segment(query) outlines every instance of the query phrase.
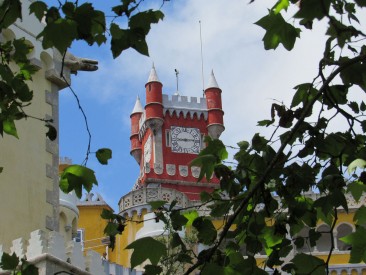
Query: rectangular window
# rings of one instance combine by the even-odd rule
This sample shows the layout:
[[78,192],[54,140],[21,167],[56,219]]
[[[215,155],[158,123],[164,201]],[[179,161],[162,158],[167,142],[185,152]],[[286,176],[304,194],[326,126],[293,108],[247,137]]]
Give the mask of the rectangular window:
[[167,147],[171,147],[171,132],[170,130],[166,130],[165,133],[166,145]]
[[84,243],[85,239],[83,238],[85,238],[84,229],[78,229],[77,232],[76,236],[73,239],[74,242],[81,243],[82,250],[84,250]]

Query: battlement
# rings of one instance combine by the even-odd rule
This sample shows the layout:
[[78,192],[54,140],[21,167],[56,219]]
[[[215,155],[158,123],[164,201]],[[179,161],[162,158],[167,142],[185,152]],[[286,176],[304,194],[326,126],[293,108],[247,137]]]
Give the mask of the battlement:
[[163,105],[164,109],[168,109],[172,108],[179,109],[183,109],[200,110],[205,111],[207,110],[207,106],[206,99],[202,97],[190,97],[186,96],[174,95],[170,96],[166,94],[163,94]]
[[[14,253],[21,258],[27,257],[27,261],[37,266],[39,270],[39,274],[49,274],[63,271],[69,274],[83,275],[98,274],[105,274],[100,255],[94,251],[88,251],[85,257],[80,244],[73,241],[65,242],[64,238],[60,233],[52,231],[48,233],[41,230],[38,230],[31,232],[30,237],[28,240],[21,238],[12,241],[12,246],[9,251],[5,251],[4,250],[0,244],[0,259],[4,251],[5,252],[11,254]],[[8,274],[8,273],[0,269],[0,274]]]
[[172,117],[174,113],[178,116],[182,115],[186,119],[188,114],[192,120],[195,114],[199,120],[203,114],[204,119],[207,120],[208,116],[207,104],[205,98],[191,97],[176,95],[172,95],[171,98],[167,95],[163,94],[163,109],[164,115],[168,114]]

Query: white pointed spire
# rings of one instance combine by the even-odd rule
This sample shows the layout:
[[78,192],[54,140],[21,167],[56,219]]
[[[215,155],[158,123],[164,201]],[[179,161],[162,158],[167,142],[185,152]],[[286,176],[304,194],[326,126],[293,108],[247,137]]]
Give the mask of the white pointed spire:
[[139,113],[143,113],[143,109],[141,104],[139,96],[138,95],[135,103],[135,105],[131,114]]
[[206,89],[211,88],[219,88],[218,84],[217,83],[216,78],[215,78],[213,70],[212,69],[211,74],[209,78],[208,85],[207,83]]
[[151,69],[149,77],[147,83],[152,82],[160,82],[160,81],[157,75],[155,68],[154,63],[153,64],[152,69]]

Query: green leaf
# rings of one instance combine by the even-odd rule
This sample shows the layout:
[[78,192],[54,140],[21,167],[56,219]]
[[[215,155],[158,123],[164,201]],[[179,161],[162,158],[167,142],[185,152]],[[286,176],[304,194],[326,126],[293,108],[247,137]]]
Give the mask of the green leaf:
[[47,137],[52,141],[56,140],[57,136],[57,131],[55,127],[50,124],[49,124],[44,125],[48,128],[48,132],[46,134]]
[[347,185],[347,190],[348,194],[350,192],[355,200],[356,201],[358,202],[361,197],[364,191],[365,193],[366,191],[366,185],[359,181],[353,181]]
[[[340,72],[340,76],[342,80],[345,85],[351,85],[355,84],[359,86],[365,91],[366,91],[366,63],[364,62],[362,63],[357,63],[352,65],[345,68]],[[346,62],[350,59],[346,58],[345,58],[340,61],[342,61]],[[349,106],[353,109],[355,108],[351,106]]]
[[19,259],[15,253],[12,254],[12,255],[5,253],[4,252],[1,258],[0,267],[1,268],[5,270],[15,270],[19,264]]
[[257,133],[253,136],[252,143],[252,148],[258,152],[263,151],[268,142],[265,138],[261,136]]
[[177,231],[182,230],[182,227],[185,226],[188,221],[188,219],[183,215],[181,215],[179,211],[172,211],[170,215],[172,225],[173,229]]
[[104,165],[108,164],[108,160],[112,158],[112,153],[111,149],[107,148],[102,148],[98,150],[97,149],[96,156],[97,158],[100,163]]
[[199,242],[204,244],[207,245],[211,245],[216,238],[217,236],[217,232],[211,220],[208,219],[203,217],[199,217],[194,220],[192,224],[198,231],[198,235],[197,235]]
[[[211,274],[220,275],[239,275],[246,274],[235,270],[230,266],[221,266],[215,263],[206,263],[203,268],[200,274],[203,275],[213,275]],[[252,273],[250,274],[254,274],[256,273]]]
[[34,265],[28,262],[24,259],[21,259],[22,264],[21,265],[21,274],[24,275],[39,275],[38,268]]
[[350,101],[348,105],[352,110],[352,111],[356,113],[357,115],[359,112],[359,107],[357,103],[358,102],[351,101],[351,103]]
[[257,122],[257,126],[265,126],[267,127],[274,123],[274,120],[262,120]]
[[108,222],[107,225],[104,230],[104,234],[109,235],[115,235],[119,233],[118,228],[118,224],[113,222]]
[[44,16],[45,16],[47,9],[48,9],[47,4],[42,1],[37,1],[32,3],[31,3],[29,7],[30,14],[34,13],[38,20],[41,21]]
[[7,119],[2,122],[2,127],[4,132],[17,138],[19,138],[17,132],[16,127],[14,121],[14,120]]
[[72,20],[60,18],[56,20],[47,24],[44,29],[37,37],[38,38],[43,37],[42,45],[46,49],[53,47],[57,48],[63,54],[71,45],[74,40],[78,37],[77,26],[76,22]]
[[3,167],[0,167],[0,173],[4,172],[3,171]]
[[295,266],[296,274],[299,275],[311,274],[314,275],[325,275],[326,273],[324,260],[318,258],[314,256],[301,253],[295,256],[292,260],[292,262]]
[[357,226],[355,232],[351,234],[344,237],[340,238],[340,240],[347,244],[349,244],[352,246],[350,258],[349,262],[352,263],[360,263],[361,261],[366,262],[366,229],[361,226]]
[[361,7],[366,7],[366,2],[363,0],[355,0],[356,4]]
[[314,98],[318,91],[314,88],[312,83],[303,83],[293,88],[296,89],[296,92],[292,99],[291,108],[295,107],[301,103],[303,103],[303,106],[305,106],[307,102],[311,101]]
[[82,187],[88,192],[90,192],[94,184],[97,185],[97,181],[95,177],[94,171],[84,166],[78,165],[69,165],[63,172],[60,177],[60,181],[59,186],[64,193],[68,193],[74,190],[78,198],[81,198],[82,194]]
[[[332,107],[335,105],[333,104],[342,105],[347,103],[347,101],[348,87],[343,85],[334,85],[329,87],[330,91],[327,95],[324,100],[324,103],[330,107]],[[329,97],[330,100],[329,101],[327,97]]]
[[151,237],[144,237],[133,242],[126,247],[126,249],[132,249],[134,250],[131,256],[131,269],[142,263],[146,260],[150,260],[150,261],[154,266],[159,262],[160,258],[167,255],[167,249],[164,244],[158,241]]
[[187,219],[186,226],[190,226],[192,225],[194,220],[198,217],[198,212],[195,210],[191,210],[193,211],[186,212],[183,214],[186,219]]
[[320,1],[316,0],[302,0],[300,4],[300,10],[295,14],[295,18],[303,18],[308,20],[312,20],[317,19],[319,20],[326,16],[329,12],[330,6],[332,1],[330,0],[324,0]]
[[105,209],[105,207],[102,211],[101,216],[101,218],[109,220],[112,219],[114,219],[115,215],[113,212],[113,210]]
[[357,225],[361,225],[362,226],[366,225],[366,208],[363,204],[359,209],[358,208],[354,216],[353,220]]
[[289,5],[289,0],[278,0],[278,1],[273,8],[274,13],[276,14],[280,13],[283,8],[286,12]]
[[160,266],[152,265],[145,265],[144,267],[145,271],[144,274],[149,275],[158,275],[162,273],[163,271],[163,270]]
[[130,18],[129,23],[129,27],[133,30],[141,30],[142,34],[146,36],[149,32],[151,28],[151,24],[153,23],[157,23],[164,18],[164,14],[159,10],[150,10],[152,9],[143,12],[140,12]]
[[355,160],[351,162],[348,166],[347,170],[349,174],[351,174],[358,168],[364,169],[366,166],[366,161],[362,159],[355,159]]
[[159,201],[155,201],[147,202],[151,205],[152,209],[150,210],[155,210],[161,208],[166,204],[167,204],[167,202],[163,200]]
[[211,198],[211,194],[205,191],[204,191],[200,193],[200,196],[201,202],[206,202],[210,200],[211,200],[212,196]]
[[4,0],[2,3],[0,10],[0,29],[6,28],[8,27],[12,24],[18,19],[22,19],[22,5],[20,0]]
[[290,51],[294,46],[296,39],[300,37],[299,32],[300,34],[300,29],[294,27],[290,24],[286,22],[280,13],[275,13],[274,11],[270,11],[268,15],[263,17],[258,21],[255,24],[261,27],[267,31],[263,38],[264,46],[266,50],[272,49],[276,49],[281,42],[285,48]]
[[112,37],[111,42],[111,49],[113,57],[114,58],[118,57],[122,52],[130,47],[129,40],[130,35],[130,31],[128,30],[120,29],[120,28],[117,24],[113,23],[111,23],[110,28],[110,32]]
[[[74,3],[68,2],[67,2],[62,6],[62,10],[65,15],[69,17],[72,17],[74,12],[75,12],[75,7]],[[88,23],[90,23],[89,21]]]

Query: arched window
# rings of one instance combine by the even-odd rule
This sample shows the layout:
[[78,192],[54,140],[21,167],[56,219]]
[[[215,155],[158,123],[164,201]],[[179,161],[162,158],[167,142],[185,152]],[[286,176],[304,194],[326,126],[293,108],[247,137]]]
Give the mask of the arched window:
[[331,240],[330,227],[324,223],[317,228],[317,231],[321,233],[321,237],[317,240],[316,245],[317,250],[320,252],[324,252],[329,251],[329,250],[331,246]]
[[352,233],[353,231],[352,226],[348,224],[344,223],[341,223],[337,228],[337,244],[338,250],[343,251],[345,251],[350,250],[351,246],[350,245],[343,242],[339,239],[341,238]]
[[[314,247],[311,247],[309,237],[309,231],[310,229],[306,227],[304,227],[296,236],[294,240],[295,244],[297,243],[300,246],[296,247],[296,251],[300,253],[302,252],[305,253],[312,252],[314,249]],[[302,247],[301,245],[302,243]]]

